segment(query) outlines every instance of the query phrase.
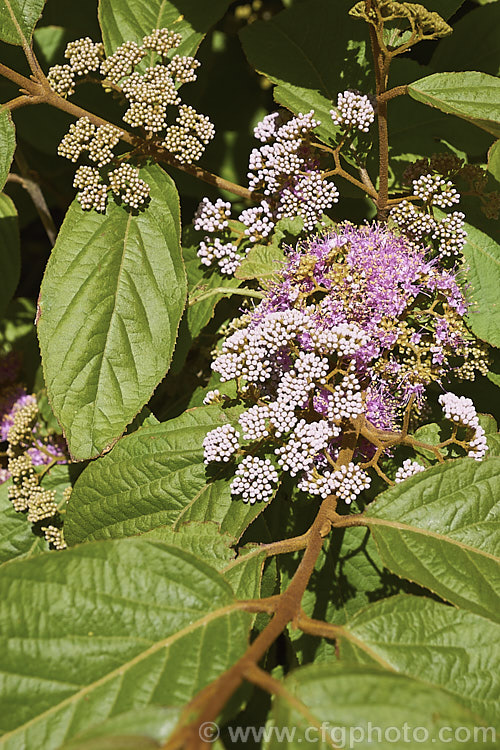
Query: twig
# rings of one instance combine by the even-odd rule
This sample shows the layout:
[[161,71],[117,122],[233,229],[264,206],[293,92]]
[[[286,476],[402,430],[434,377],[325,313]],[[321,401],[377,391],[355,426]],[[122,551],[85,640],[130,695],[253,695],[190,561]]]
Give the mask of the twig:
[[379,103],[381,101],[385,102],[396,97],[407,94],[408,92],[408,85],[401,85],[392,88],[380,94],[378,98]]
[[41,189],[37,183],[32,177],[31,172],[25,159],[18,145],[16,150],[14,159],[21,173],[20,183],[30,197],[43,225],[51,246],[54,246],[57,235],[57,230],[45,199]]

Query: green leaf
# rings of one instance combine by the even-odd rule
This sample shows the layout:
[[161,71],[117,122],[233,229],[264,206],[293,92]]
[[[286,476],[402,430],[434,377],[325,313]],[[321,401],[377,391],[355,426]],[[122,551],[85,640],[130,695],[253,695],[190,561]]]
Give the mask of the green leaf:
[[167,526],[160,526],[144,534],[143,538],[159,540],[188,551],[212,566],[217,570],[223,570],[235,558],[235,551],[230,547],[237,541],[228,534],[222,534],[214,522],[192,522],[181,526],[176,530]]
[[35,26],[40,16],[46,0],[2,0],[0,7],[0,39],[10,44],[17,45],[29,44]]
[[447,606],[426,597],[400,595],[373,604],[356,614],[344,627],[345,637],[339,637],[340,658],[369,664],[375,662],[384,667],[415,678],[445,690],[489,724],[495,724],[498,719],[498,701],[500,697],[500,675],[495,667],[500,633],[500,626],[473,613]]
[[226,581],[228,581],[238,599],[250,599],[259,597],[264,563],[266,559],[266,552],[258,547],[249,551],[241,549],[237,558],[228,563],[221,571]]
[[213,521],[220,525],[221,530],[237,538],[263,508],[263,502],[250,506],[231,497],[228,480],[216,477],[227,473],[231,477],[231,468],[208,472],[203,462],[202,442],[208,431],[235,419],[236,412],[213,406],[191,410],[174,419],[154,427],[146,427],[120,440],[112,451],[98,462],[92,463],[82,472],[74,487],[65,523],[65,535],[69,545],[94,539],[128,536],[144,532],[165,525],[180,527],[188,521]]
[[488,154],[488,170],[493,177],[500,183],[500,140],[498,140],[490,147]]
[[411,97],[432,107],[467,120],[497,137],[500,136],[500,80],[487,74],[474,71],[467,72],[437,73],[421,79],[410,84],[407,90]]
[[41,289],[38,330],[48,394],[54,413],[61,424],[73,457],[80,460],[96,456],[109,449],[146,402],[168,369],[186,296],[186,282],[179,241],[179,204],[174,182],[157,166],[140,171],[151,186],[151,203],[140,213],[134,214],[115,204],[110,205],[105,217],[93,212],[84,212],[75,201],[68,211],[47,267]]
[[271,279],[280,271],[285,259],[284,245],[294,245],[303,228],[303,223],[300,217],[292,219],[285,218],[278,221],[268,245],[253,245],[235,273],[236,278],[244,280],[257,279],[262,282]]
[[[267,750],[299,750],[311,742],[319,750],[335,747],[354,747],[358,750],[371,750],[376,745],[400,750],[418,744],[423,748],[450,748],[458,750],[464,745],[454,738],[457,728],[461,728],[463,738],[467,729],[471,738],[475,728],[480,728],[478,720],[467,707],[444,691],[408,677],[373,667],[336,663],[310,665],[296,670],[283,680],[281,692],[274,699],[270,723],[275,729],[266,745]],[[494,732],[490,730],[482,747],[492,750],[495,746]]]
[[500,600],[498,582],[498,559],[495,555],[500,531],[497,518],[500,507],[500,458],[492,457],[481,463],[468,459],[462,459],[437,466],[410,478],[381,494],[377,500],[369,506],[364,518],[373,535],[384,564],[397,575],[422,585],[449,602],[496,621],[500,620]]
[[2,190],[6,182],[12,161],[16,145],[16,138],[15,127],[9,111],[6,107],[0,107],[0,190]]
[[468,266],[467,279],[468,288],[467,293],[468,298],[472,304],[467,321],[473,332],[480,338],[495,346],[500,346],[500,308],[498,292],[500,285],[500,245],[492,238],[469,224],[464,224],[467,232],[467,242],[462,252]]
[[6,194],[0,194],[0,261],[2,272],[0,278],[0,314],[4,313],[16,290],[20,277],[21,268],[19,231],[17,211],[11,199]]
[[[472,9],[453,25],[453,33],[449,37],[441,39],[431,60],[430,67],[437,72],[463,70],[473,70],[495,75],[499,74],[500,34],[500,5]],[[463,54],[463,49],[467,49],[467,55]]]
[[181,55],[194,55],[205,34],[220,18],[225,12],[231,0],[210,0],[209,4],[196,0],[152,0],[148,2],[141,0],[128,0],[127,4],[114,0],[101,0],[99,7],[99,18],[106,52],[109,54],[124,41],[129,40],[140,42],[143,36],[150,33],[155,28],[171,27],[175,22],[175,31],[182,35],[182,42],[175,52]]
[[11,562],[0,569],[0,601],[3,635],[11,646],[0,654],[2,681],[2,748],[16,750],[22,747],[54,749],[89,726],[128,711],[149,706],[180,706],[236,661],[246,649],[251,615],[238,611],[231,588],[214,569],[190,554],[160,542],[140,540],[89,543],[61,553],[48,553],[29,560]]
[[348,11],[353,4],[351,0],[308,0],[308,3],[300,3],[274,16],[269,20],[254,23],[245,27],[240,34],[244,50],[250,63],[277,86],[274,92],[274,99],[295,113],[313,110],[323,125],[317,131],[325,141],[337,133],[329,112],[337,98],[338,93],[348,87],[368,91],[373,87],[365,56],[366,34],[363,24],[348,16]]

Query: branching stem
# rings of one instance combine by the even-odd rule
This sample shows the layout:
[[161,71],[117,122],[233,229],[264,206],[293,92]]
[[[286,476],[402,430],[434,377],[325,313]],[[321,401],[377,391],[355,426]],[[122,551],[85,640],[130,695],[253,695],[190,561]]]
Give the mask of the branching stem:
[[[111,125],[120,129],[121,133],[121,140],[134,148],[140,147],[145,156],[154,156],[157,161],[172,166],[221,190],[225,190],[245,199],[256,201],[262,199],[261,195],[212,173],[196,165],[181,163],[169,152],[164,148],[153,144],[94,114],[63,98],[51,89],[37,61],[35,71],[32,66],[34,77],[27,78],[0,62],[0,75],[18,85],[22,94],[4,105],[10,109],[15,109],[28,104],[38,104],[43,103],[63,111],[77,118],[86,117],[96,126]],[[31,52],[32,60],[36,61],[35,55]]]

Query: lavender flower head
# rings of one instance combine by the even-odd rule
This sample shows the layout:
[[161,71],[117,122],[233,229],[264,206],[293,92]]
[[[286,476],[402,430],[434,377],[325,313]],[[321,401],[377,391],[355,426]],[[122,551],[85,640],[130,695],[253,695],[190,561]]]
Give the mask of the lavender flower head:
[[[359,424],[362,434],[380,430],[400,434],[406,407],[423,406],[427,386],[436,381],[443,388],[450,377],[474,379],[475,371],[483,373],[487,368],[486,355],[464,324],[467,302],[458,282],[456,271],[440,267],[438,260],[428,258],[424,248],[378,224],[360,226],[344,223],[300,242],[290,253],[287,261],[262,303],[252,312],[249,324],[228,336],[212,366],[222,382],[236,379],[239,396],[249,408],[239,417],[241,435],[232,429],[230,450],[227,443],[227,426],[209,432],[205,462],[232,460],[248,454],[273,463],[266,483],[261,463],[253,460],[244,465],[256,487],[251,496],[240,493],[245,501],[268,500],[274,492],[275,473],[286,472],[297,479],[299,489],[322,497],[334,493],[348,504],[370,485],[369,452],[361,442],[347,466],[337,460],[348,425]],[[487,447],[476,418],[459,410],[456,430],[463,429],[462,444],[469,446],[468,454],[480,461]],[[416,472],[399,472],[397,482]],[[446,407],[453,403],[453,393],[442,402]],[[239,486],[236,481],[231,489],[235,495]]]

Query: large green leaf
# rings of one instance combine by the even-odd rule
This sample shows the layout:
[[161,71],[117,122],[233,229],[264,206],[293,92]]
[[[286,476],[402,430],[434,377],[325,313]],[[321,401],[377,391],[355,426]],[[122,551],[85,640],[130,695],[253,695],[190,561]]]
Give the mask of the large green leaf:
[[500,287],[500,246],[494,239],[470,224],[466,224],[467,242],[462,251],[468,266],[467,277],[467,295],[472,304],[467,320],[472,331],[480,338],[495,346],[500,347],[500,308],[498,291]]
[[29,43],[35,26],[40,16],[46,0],[2,0],[0,7],[0,39],[8,43],[16,45],[21,45]]
[[[464,747],[463,738],[467,736],[472,740],[474,730],[482,729],[478,720],[467,707],[444,691],[413,679],[374,667],[331,663],[301,667],[290,674],[284,681],[279,695],[275,696],[269,729],[270,738],[266,745],[266,750],[300,750],[309,744],[320,750],[343,747],[352,747],[361,750],[372,750],[374,746],[404,750],[410,746],[417,746],[425,749],[436,748],[459,750]],[[492,750],[496,747],[494,731],[490,729],[480,747]]]
[[157,165],[142,171],[151,188],[151,203],[141,212],[135,215],[115,204],[110,205],[105,216],[83,211],[75,200],[64,221],[42,282],[38,330],[48,394],[55,414],[62,426],[72,455],[79,460],[98,455],[111,447],[149,398],[169,366],[186,297],[186,282],[179,241],[179,204],[174,182]]
[[340,637],[340,657],[367,663],[376,662],[382,666],[446,690],[488,723],[495,724],[498,720],[498,702],[500,698],[500,674],[497,668],[500,626],[473,613],[447,606],[426,597],[400,595],[373,604],[356,614],[344,627],[345,637]]
[[500,620],[500,611],[498,551],[500,528],[498,517],[500,506],[500,458],[492,457],[480,463],[468,458],[439,465],[408,479],[383,493],[367,510],[364,517],[374,537],[384,564],[397,575],[418,583],[450,602],[496,621]]
[[137,432],[123,438],[108,455],[87,467],[76,482],[68,509],[65,525],[66,540],[71,544],[93,539],[128,536],[151,530],[162,525],[181,525],[189,521],[214,521],[225,531],[237,538],[264,506],[262,502],[252,506],[231,498],[228,479],[217,479],[217,473],[207,470],[203,462],[202,442],[208,431],[233,419],[235,413],[212,406],[191,410],[174,419],[154,427],[144,427]]
[[349,0],[308,0],[308,3],[300,3],[274,16],[268,21],[257,22],[244,28],[241,33],[242,44],[250,63],[277,85],[274,94],[276,100],[294,112],[306,112],[313,108],[323,126],[317,131],[326,139],[337,132],[329,112],[337,98],[338,93],[349,87],[369,91],[373,86],[365,55],[366,32],[362,24],[347,15],[353,3]]
[[467,120],[497,137],[500,136],[500,80],[487,74],[474,71],[467,72],[437,73],[409,84],[408,91],[411,97],[432,107]]
[[15,128],[9,110],[4,107],[0,107],[0,191],[4,186],[10,169],[16,145],[16,139]]
[[16,290],[20,277],[21,268],[19,231],[17,211],[11,199],[6,194],[0,194],[0,263],[2,271],[0,277],[0,314],[4,313]]
[[231,0],[210,0],[210,2],[201,2],[197,0],[129,0],[125,3],[114,0],[101,0],[99,7],[99,21],[101,26],[105,48],[108,54],[124,41],[129,40],[140,42],[142,37],[156,28],[169,27],[176,21],[175,30],[182,35],[183,40],[177,51],[180,55],[191,55],[195,53],[206,32],[214,25],[225,12]]
[[238,610],[231,588],[215,570],[192,555],[166,543],[143,540],[100,541],[60,553],[48,553],[29,560],[14,561],[0,568],[0,601],[3,642],[0,657],[2,703],[1,728],[5,734],[0,741],[5,750],[32,748],[54,749],[86,728],[130,710],[151,706],[181,706],[239,658],[245,650],[251,616]]

